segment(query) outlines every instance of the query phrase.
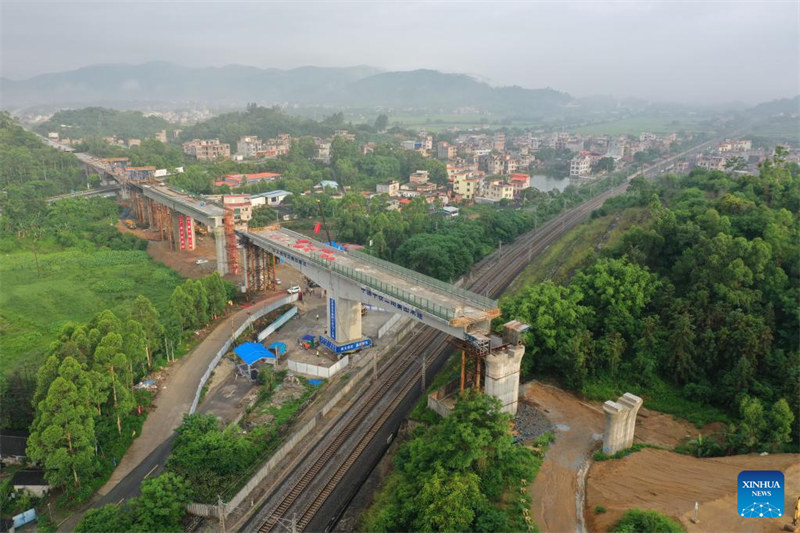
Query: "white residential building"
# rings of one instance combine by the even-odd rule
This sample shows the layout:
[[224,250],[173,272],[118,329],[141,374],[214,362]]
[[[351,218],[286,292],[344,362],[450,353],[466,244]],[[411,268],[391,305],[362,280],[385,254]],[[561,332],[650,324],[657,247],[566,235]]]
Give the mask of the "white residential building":
[[591,171],[591,158],[586,156],[579,155],[573,158],[570,163],[570,176],[575,177],[588,176]]

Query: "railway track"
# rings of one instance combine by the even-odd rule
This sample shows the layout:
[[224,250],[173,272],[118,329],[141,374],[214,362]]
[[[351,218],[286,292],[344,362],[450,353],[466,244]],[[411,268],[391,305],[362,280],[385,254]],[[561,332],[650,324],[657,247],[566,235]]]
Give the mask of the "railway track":
[[[333,434],[330,445],[318,446],[325,449],[314,460],[310,459],[297,466],[289,477],[299,472],[300,478],[285,497],[265,514],[262,510],[269,504],[269,499],[244,527],[244,531],[268,532],[276,530],[278,524],[291,515],[301,517],[292,525],[299,530],[304,530],[377,434],[419,380],[421,371],[416,364],[419,354],[427,351],[435,358],[442,357],[448,348],[449,340],[446,335],[424,326],[417,326],[411,333],[412,340],[402,351],[402,356],[392,358],[384,364],[378,381],[370,386],[353,409],[354,413],[339,430],[337,424],[328,431]],[[623,193],[632,179],[640,175],[647,175],[648,169],[630,175],[626,181],[575,207],[519,238],[494,260],[485,262],[464,286],[470,290],[496,298],[514,280],[530,261],[533,255],[540,253],[566,232],[578,225],[607,199]],[[333,466],[328,464],[345,445],[350,451]],[[328,527],[334,526],[337,516],[328,522]],[[257,516],[267,516],[259,522]],[[386,397],[391,399],[387,402],[380,403]],[[668,162],[689,152],[671,158]],[[278,488],[270,497],[277,495]]]
[[[419,381],[421,370],[416,363],[420,354],[427,351],[431,358],[441,357],[450,344],[448,336],[425,326],[417,326],[410,336],[412,340],[404,348],[395,351],[404,354],[385,362],[380,372],[380,379],[366,390],[360,402],[352,409],[354,413],[342,427],[331,428],[332,438],[319,447],[323,449],[315,458],[306,461],[294,470],[302,472],[286,496],[265,513],[259,512],[254,517],[266,515],[262,522],[251,520],[242,530],[264,532],[275,531],[290,515],[299,517],[294,525],[300,530],[305,529],[345,475],[403,400]],[[474,291],[497,298],[528,263],[531,255],[541,252],[566,231],[578,224],[609,197],[624,190],[626,183],[605,192],[539,227],[536,231],[523,235],[496,260],[484,264],[479,272],[465,286]],[[347,442],[349,451],[334,468],[325,468]],[[325,477],[320,487],[319,476]],[[386,402],[380,403],[386,397],[391,398]],[[360,437],[351,443],[355,435]]]

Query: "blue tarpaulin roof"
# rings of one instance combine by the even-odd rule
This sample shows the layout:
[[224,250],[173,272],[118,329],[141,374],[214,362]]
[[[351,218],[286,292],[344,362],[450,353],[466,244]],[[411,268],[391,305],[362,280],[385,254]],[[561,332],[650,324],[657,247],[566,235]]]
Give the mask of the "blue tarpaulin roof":
[[319,386],[323,384],[324,380],[318,379],[312,379],[308,380],[308,383],[313,386]]
[[260,360],[269,358],[274,359],[275,355],[266,349],[262,344],[258,343],[248,342],[234,348],[234,353],[246,364],[250,365]]
[[285,343],[281,342],[272,342],[274,343],[270,344],[268,348],[278,355],[282,355],[286,353],[287,349],[287,347]]
[[314,341],[316,337],[315,336],[310,334],[306,334],[300,339],[303,341],[308,341],[306,342]]

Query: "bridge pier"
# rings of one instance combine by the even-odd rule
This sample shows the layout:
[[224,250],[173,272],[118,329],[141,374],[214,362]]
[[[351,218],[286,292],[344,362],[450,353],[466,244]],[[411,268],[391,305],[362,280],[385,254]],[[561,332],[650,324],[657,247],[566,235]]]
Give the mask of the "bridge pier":
[[178,250],[187,250],[191,251],[195,249],[194,226],[192,217],[179,214],[172,212],[171,223],[173,235],[173,240]]
[[328,318],[328,335],[337,345],[362,339],[361,302],[342,298],[336,298],[332,295],[328,295],[328,302],[327,310]]
[[220,275],[224,275],[228,273],[228,261],[226,247],[226,238],[224,226],[219,225],[213,228],[213,233],[215,241],[217,269]]

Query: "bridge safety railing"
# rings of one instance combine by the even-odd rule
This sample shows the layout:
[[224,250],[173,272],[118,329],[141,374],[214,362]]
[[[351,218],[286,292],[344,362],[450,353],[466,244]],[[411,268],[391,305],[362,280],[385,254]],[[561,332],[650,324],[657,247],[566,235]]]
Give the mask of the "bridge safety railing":
[[423,285],[456,297],[474,304],[480,309],[492,309],[497,307],[497,302],[489,298],[444,282],[365,253],[357,251],[348,251],[348,255],[355,257],[359,261],[369,263],[383,269],[390,271],[399,276],[412,281],[417,284]]
[[[497,301],[489,298],[444,282],[365,253],[348,249],[347,254],[357,260],[391,272],[398,276],[418,284],[461,299],[476,305],[477,309],[492,309],[497,308]],[[296,239],[310,240],[316,245],[323,247],[323,243],[314,242],[306,236],[285,228],[280,228],[282,232]]]
[[397,299],[402,303],[410,304],[420,310],[444,320],[449,321],[456,316],[455,310],[436,304],[425,298],[418,296],[377,279],[369,275],[347,266],[341,265],[322,257],[316,252],[312,252],[308,257],[313,262],[324,268],[337,273],[347,278],[369,287],[389,296]]

